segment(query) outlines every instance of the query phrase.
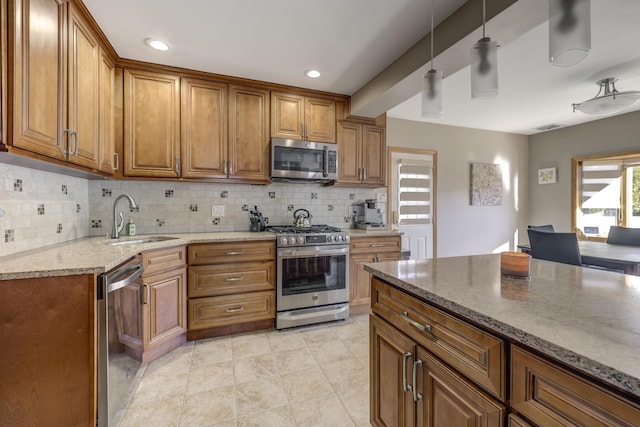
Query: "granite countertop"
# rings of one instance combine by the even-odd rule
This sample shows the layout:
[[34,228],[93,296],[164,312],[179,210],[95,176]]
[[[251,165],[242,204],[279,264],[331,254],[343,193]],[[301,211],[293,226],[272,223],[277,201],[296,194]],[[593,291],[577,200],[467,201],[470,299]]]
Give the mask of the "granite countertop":
[[[276,235],[269,232],[239,232],[185,233],[171,233],[161,234],[175,239],[142,244],[113,246],[106,244],[108,240],[103,237],[88,237],[6,256],[0,257],[0,280],[7,280],[27,278],[58,276],[81,274],[100,274],[113,268],[142,251],[198,243],[251,240],[276,240]],[[369,236],[392,235],[400,233],[387,230],[379,230],[371,231],[347,229],[351,236]],[[120,240],[137,239],[151,236],[138,235],[130,238],[124,237]]]
[[500,275],[500,254],[492,254],[429,260],[389,262],[366,264],[365,270],[424,301],[431,302],[507,337],[513,341],[537,350],[578,370],[640,398],[640,277],[531,259],[531,279],[513,279]]

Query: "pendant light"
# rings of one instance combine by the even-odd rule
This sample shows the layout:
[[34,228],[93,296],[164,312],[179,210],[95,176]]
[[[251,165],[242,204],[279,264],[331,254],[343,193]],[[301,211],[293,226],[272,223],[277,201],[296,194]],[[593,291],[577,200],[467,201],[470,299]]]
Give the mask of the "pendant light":
[[433,66],[434,46],[434,19],[433,6],[434,0],[431,0],[431,30],[430,34],[431,50],[431,69],[424,75],[423,80],[421,111],[422,118],[437,118],[441,116],[442,110],[442,83],[443,73],[434,69]]
[[574,113],[577,110],[590,115],[603,115],[618,112],[630,106],[640,99],[640,91],[632,91],[618,92],[615,87],[615,83],[618,79],[614,77],[610,77],[596,82],[599,87],[599,91],[595,97],[586,101],[572,104]]
[[492,98],[498,95],[498,81],[497,42],[492,40],[485,35],[486,14],[486,0],[483,0],[483,23],[482,30],[483,36],[477,43],[472,46],[471,51],[471,94],[472,98]]
[[589,54],[591,43],[590,0],[549,0],[549,62],[554,65],[561,66],[569,66],[578,63]]

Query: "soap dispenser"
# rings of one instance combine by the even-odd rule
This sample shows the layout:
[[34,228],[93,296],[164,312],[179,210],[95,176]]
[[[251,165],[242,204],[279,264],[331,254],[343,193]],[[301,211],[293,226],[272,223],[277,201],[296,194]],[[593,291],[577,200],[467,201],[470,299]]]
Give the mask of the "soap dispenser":
[[133,218],[131,215],[128,220],[128,222],[126,226],[126,234],[129,236],[135,236],[136,234],[136,227],[134,221],[133,223]]

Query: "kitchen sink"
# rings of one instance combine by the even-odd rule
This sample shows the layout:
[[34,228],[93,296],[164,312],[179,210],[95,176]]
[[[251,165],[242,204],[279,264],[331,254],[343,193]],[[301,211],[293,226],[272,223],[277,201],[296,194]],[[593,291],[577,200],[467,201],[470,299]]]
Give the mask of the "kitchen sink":
[[103,243],[106,245],[114,246],[129,245],[133,245],[140,244],[157,242],[169,240],[178,239],[176,237],[162,236],[149,236],[145,237],[141,237],[124,239],[112,240],[108,240]]

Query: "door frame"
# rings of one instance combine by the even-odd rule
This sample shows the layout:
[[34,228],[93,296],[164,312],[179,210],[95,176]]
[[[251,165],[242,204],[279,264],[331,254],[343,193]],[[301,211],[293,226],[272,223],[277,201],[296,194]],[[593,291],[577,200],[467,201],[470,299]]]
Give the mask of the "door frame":
[[393,224],[391,214],[392,210],[391,201],[391,193],[392,177],[391,175],[393,170],[392,159],[392,154],[399,154],[406,153],[410,154],[427,155],[432,156],[433,160],[432,195],[432,209],[433,259],[437,258],[437,150],[407,148],[406,147],[387,146],[387,202],[386,217],[387,223],[392,227]]

